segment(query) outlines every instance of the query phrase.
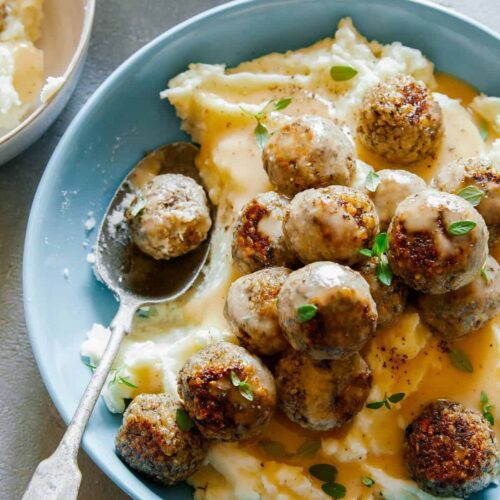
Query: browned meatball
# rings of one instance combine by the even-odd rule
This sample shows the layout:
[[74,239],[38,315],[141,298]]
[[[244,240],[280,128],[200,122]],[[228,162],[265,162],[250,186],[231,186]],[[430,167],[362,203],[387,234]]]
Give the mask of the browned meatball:
[[456,194],[460,193],[465,188],[472,186],[481,190],[483,194],[476,207],[478,211],[483,217],[488,227],[490,236],[490,244],[497,244],[500,240],[500,165],[488,159],[476,157],[458,160],[447,165],[440,169],[433,181],[433,186],[440,190]]
[[355,156],[354,145],[341,128],[329,120],[318,116],[303,116],[283,126],[271,135],[263,151],[263,164],[271,182],[277,190],[287,195],[292,196],[299,192],[310,188],[327,186],[332,184],[349,185],[354,174],[355,162]]
[[357,116],[357,132],[359,139],[364,146],[391,162],[396,162],[402,164],[409,164],[434,153],[439,145],[443,129],[441,109],[424,84],[409,76],[397,76],[379,84],[367,92],[364,97]]
[[289,245],[304,263],[326,260],[336,261],[348,265],[354,264],[362,259],[359,250],[363,248],[371,248],[374,239],[379,230],[378,218],[374,205],[366,195],[359,191],[348,187],[340,186],[330,186],[324,188],[307,190],[300,193],[293,198],[286,216],[284,226],[285,237]]
[[158,260],[162,259],[166,260],[183,255],[199,246],[207,237],[211,224],[211,220],[206,196],[202,187],[189,177],[178,174],[165,174],[156,176],[153,180],[144,185],[132,201],[130,208],[126,210],[126,215],[134,242],[143,252]]
[[377,309],[370,293],[369,286],[360,274],[347,267],[331,262],[317,262],[306,266],[290,274],[278,295],[278,316],[281,327],[292,347],[316,359],[337,359],[349,357],[363,346],[374,334],[377,321]]
[[[440,294],[457,289],[469,283],[479,274],[488,254],[488,232],[483,219],[470,203],[455,195],[432,190],[428,190],[409,197],[399,205],[388,231],[388,259],[393,272],[407,284],[422,293]],[[475,224],[474,228],[462,235],[453,235],[453,224],[464,221],[469,221]]]
[[409,196],[425,190],[427,186],[424,180],[417,175],[405,170],[384,169],[377,172],[380,182],[375,191],[370,193],[369,189],[365,191],[374,203],[379,217],[381,231],[386,231],[399,204]]
[[275,192],[266,192],[259,195],[249,201],[242,209],[235,225],[232,243],[232,253],[233,261],[242,272],[250,273],[266,267],[276,266],[295,267],[298,263],[298,259],[295,253],[288,248],[284,238],[282,225],[289,202],[287,198]]
[[499,463],[499,452],[493,430],[488,423],[478,412],[465,408],[462,404],[442,399],[427,405],[422,412],[407,428],[405,434],[405,455],[411,476],[417,483],[420,488],[434,496],[464,498],[485,488],[494,480]]
[[232,330],[245,348],[254,353],[263,356],[276,354],[284,350],[289,345],[279,327],[276,302],[278,294],[291,271],[282,267],[275,267],[258,271],[240,278],[233,283],[228,292],[224,312],[226,318],[231,326]]
[[252,355],[245,348],[226,342],[222,342],[209,345],[191,357],[180,370],[178,377],[178,391],[186,410],[205,438],[232,441],[253,437],[260,433],[269,422],[274,412],[276,404],[276,391],[274,377],[258,358]]
[[393,278],[389,286],[381,283],[376,274],[377,262],[375,259],[370,259],[362,264],[355,267],[355,270],[359,272],[369,285],[371,295],[376,304],[378,316],[377,328],[386,328],[395,322],[404,311],[406,306],[408,291],[407,287],[396,277]]
[[138,396],[133,400],[124,414],[123,421],[116,438],[116,451],[120,458],[132,468],[146,475],[153,480],[169,485],[185,480],[196,471],[204,459],[206,448],[203,438],[197,429],[181,430],[177,424],[176,415],[178,410],[182,410],[182,405],[167,394],[143,394]]
[[495,259],[489,256],[481,271],[471,283],[457,290],[437,296],[422,295],[418,301],[418,307],[421,318],[432,332],[448,340],[455,340],[465,336],[477,330],[483,326],[500,312],[500,267]]
[[289,419],[305,428],[320,431],[342,426],[351,420],[353,416],[362,409],[370,391],[372,376],[370,369],[361,356],[356,353],[351,357],[344,360],[314,360],[294,350],[289,350],[279,361],[276,368],[276,379],[279,405],[285,413]]

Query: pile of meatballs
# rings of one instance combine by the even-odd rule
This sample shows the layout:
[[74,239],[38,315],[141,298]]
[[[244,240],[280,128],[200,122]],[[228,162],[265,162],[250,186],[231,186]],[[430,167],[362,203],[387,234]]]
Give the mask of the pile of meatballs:
[[[323,431],[344,426],[364,407],[372,384],[372,374],[360,351],[379,330],[392,324],[405,309],[409,295],[414,300],[422,320],[435,335],[449,341],[473,334],[500,311],[500,265],[488,254],[500,227],[500,172],[493,163],[481,158],[466,158],[443,167],[430,185],[408,170],[388,169],[370,175],[376,182],[366,183],[351,139],[333,121],[317,116],[301,116],[273,132],[262,152],[262,161],[274,190],[254,197],[242,209],[233,229],[232,260],[243,276],[232,283],[227,295],[224,314],[240,345],[223,342],[210,345],[191,357],[178,374],[178,401],[165,394],[144,394],[135,398],[126,411],[115,443],[119,456],[133,468],[168,485],[188,478],[202,463],[209,440],[236,441],[257,437],[270,421],[277,406],[292,421],[307,429]],[[410,475],[422,489],[436,496],[465,497],[486,487],[493,479],[499,466],[499,451],[492,428],[480,414],[448,399],[431,402],[405,430],[405,453]],[[443,133],[441,109],[424,84],[406,76],[399,76],[381,83],[367,92],[358,113],[357,140],[391,164],[404,166],[437,153]],[[152,241],[147,231],[159,232],[150,220],[145,229],[140,220],[131,222],[131,229],[142,236],[136,242]],[[207,211],[201,205],[197,211],[204,221],[193,219],[192,226],[208,232]],[[163,202],[155,208],[157,221],[170,220],[169,204]],[[478,201],[460,195],[471,186],[482,193]],[[156,249],[171,248],[171,243],[154,241]],[[207,204],[201,193],[192,203]],[[190,425],[180,425],[179,414],[185,416]],[[377,241],[386,241],[385,247],[376,250]],[[379,272],[383,265],[387,276],[382,281]],[[148,188],[142,194],[148,207]]]

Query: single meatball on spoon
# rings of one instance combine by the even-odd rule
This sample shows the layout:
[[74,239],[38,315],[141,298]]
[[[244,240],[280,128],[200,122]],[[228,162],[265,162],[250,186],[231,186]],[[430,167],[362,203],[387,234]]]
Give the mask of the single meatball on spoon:
[[187,175],[202,184],[194,162],[199,150],[192,145],[185,143],[175,143],[156,150],[140,161],[118,188],[101,223],[98,236],[95,270],[100,279],[108,286],[120,302],[120,307],[110,326],[111,335],[101,360],[86,389],[70,424],[59,446],[52,456],[40,463],[25,493],[25,498],[54,497],[58,493],[63,498],[76,498],[81,480],[81,475],[76,462],[77,453],[83,433],[125,335],[129,332],[135,311],[142,305],[169,302],[183,294],[193,285],[205,262],[208,254],[208,239],[196,249],[181,257],[166,261],[158,261],[139,250],[133,243],[129,229],[124,220],[125,201],[132,197],[133,193],[156,175],[169,173]]

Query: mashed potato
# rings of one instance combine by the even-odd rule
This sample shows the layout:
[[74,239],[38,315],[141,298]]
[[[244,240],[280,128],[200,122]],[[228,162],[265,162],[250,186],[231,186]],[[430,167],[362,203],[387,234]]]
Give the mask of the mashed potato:
[[44,67],[43,52],[34,45],[40,36],[40,28],[43,0],[0,0],[0,129],[11,129],[18,125],[37,101],[43,84],[44,74]]
[[[299,114],[316,114],[334,119],[355,141],[354,115],[366,90],[381,80],[399,73],[409,74],[425,82],[433,91],[442,108],[445,131],[442,145],[433,161],[426,160],[412,169],[428,181],[439,166],[459,157],[477,155],[500,156],[500,140],[495,141],[500,121],[500,111],[497,100],[479,96],[468,109],[475,92],[449,76],[435,75],[432,63],[417,50],[395,43],[383,46],[366,40],[356,31],[349,19],[343,19],[334,38],[325,39],[308,48],[284,54],[271,54],[229,70],[221,65],[192,64],[187,71],[174,78],[162,95],[173,104],[182,121],[182,126],[201,147],[197,163],[213,201],[219,206],[211,257],[199,286],[176,303],[157,308],[146,318],[136,317],[132,334],[126,339],[116,366],[138,389],[114,382],[112,373],[103,395],[110,411],[123,411],[125,398],[153,390],[176,394],[175,379],[178,368],[191,353],[214,340],[234,340],[223,317],[223,305],[228,286],[237,276],[230,263],[231,226],[240,207],[253,196],[270,188],[254,135],[256,120],[250,115],[264,109],[269,100],[290,97],[292,102],[285,110],[268,112],[263,121],[270,132]],[[494,405],[500,406],[500,364],[498,360],[500,328],[494,321],[471,338],[460,342],[460,347],[467,352],[475,368],[471,375],[454,368],[438,342],[421,324],[417,313],[410,308],[395,325],[382,331],[366,347],[364,353],[375,378],[369,401],[381,400],[385,394],[405,392],[405,398],[391,409],[363,409],[349,426],[339,431],[315,433],[301,429],[278,414],[263,437],[281,443],[287,453],[282,456],[270,456],[255,442],[211,444],[205,465],[190,479],[197,499],[256,499],[329,498],[321,491],[321,484],[306,472],[312,463],[329,462],[338,468],[338,481],[347,487],[346,498],[420,499],[432,498],[410,481],[402,458],[403,430],[425,402],[440,397],[455,398],[471,408],[479,408],[479,393],[484,390]],[[95,327],[82,347],[82,354],[97,363],[101,355],[108,335],[103,327]],[[351,81],[335,82],[328,75],[332,65],[353,66],[359,73]],[[321,447],[314,457],[298,456],[295,450],[310,440],[320,440]],[[383,162],[357,145],[359,160],[377,168],[386,168]],[[485,142],[478,127],[482,119],[489,123],[489,137]],[[369,476],[376,482],[370,489],[361,483],[361,476]]]

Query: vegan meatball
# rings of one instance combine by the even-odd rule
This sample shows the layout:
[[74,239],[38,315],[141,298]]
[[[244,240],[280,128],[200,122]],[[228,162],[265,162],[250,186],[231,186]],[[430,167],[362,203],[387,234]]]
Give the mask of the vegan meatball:
[[207,237],[211,224],[210,214],[205,193],[202,187],[189,177],[178,174],[164,174],[155,177],[141,188],[140,192],[136,195],[126,213],[133,240],[138,247],[145,253],[158,260],[162,259],[166,260],[183,255],[199,246]]
[[282,225],[289,202],[287,198],[275,192],[267,192],[258,195],[247,203],[241,211],[235,225],[232,243],[232,252],[233,260],[239,269],[245,273],[250,273],[266,267],[276,266],[295,267],[298,263],[298,259],[294,252],[289,249],[284,239]]
[[381,231],[386,231],[395,212],[398,205],[409,196],[425,190],[427,186],[424,180],[417,175],[405,170],[399,170],[385,169],[377,172],[379,183],[375,191],[371,193],[367,188],[366,192],[373,202],[377,210],[379,218]]
[[[475,200],[471,199],[477,210],[483,217],[488,227],[490,236],[490,244],[496,244],[500,242],[500,165],[488,159],[476,157],[458,160],[447,165],[440,169],[433,181],[433,185],[438,189],[466,197],[475,194],[480,196]],[[476,188],[475,193],[471,193],[471,189]]]
[[421,295],[418,300],[418,307],[421,318],[431,331],[447,340],[455,340],[463,337],[479,329],[500,312],[500,267],[496,260],[490,256],[475,279],[466,286],[448,293],[436,296]]
[[181,369],[178,376],[178,391],[186,410],[205,438],[232,441],[253,437],[260,433],[269,422],[276,406],[276,391],[274,377],[258,358],[252,355],[245,348],[226,342],[219,342],[206,347],[190,358]]
[[411,477],[415,480],[420,488],[432,495],[440,497],[455,497],[464,498],[485,488],[494,479],[499,463],[499,452],[493,430],[482,416],[475,411],[465,408],[462,404],[442,399],[427,405],[419,416],[405,429],[405,454]]
[[377,311],[375,303],[370,293],[369,285],[359,273],[347,267],[331,262],[316,262],[291,273],[280,291],[278,298],[278,318],[282,329],[292,347],[315,359],[337,359],[349,357],[360,349],[374,334],[377,322]]
[[184,480],[194,473],[204,460],[206,448],[203,438],[197,429],[181,430],[178,425],[176,417],[178,410],[182,410],[180,403],[167,394],[143,394],[138,396],[133,400],[124,414],[123,421],[116,438],[116,452],[124,462],[132,468],[163,484],[171,485]]
[[426,191],[410,196],[399,205],[388,231],[388,259],[393,272],[411,287],[424,293],[440,294],[460,288],[471,282],[480,272],[488,254],[488,232],[483,219],[470,203],[458,196],[431,190]]
[[329,120],[318,116],[303,116],[285,125],[272,134],[263,151],[263,164],[272,185],[279,191],[289,196],[310,188],[327,186],[332,184],[349,185],[353,176],[355,167],[355,152],[353,143],[339,127]]
[[352,188],[341,186],[331,186],[323,188],[306,190],[300,193],[293,198],[286,216],[284,224],[284,234],[289,245],[304,263],[326,260],[336,261],[349,265],[356,263],[362,258],[358,251],[363,248],[371,248],[379,227],[378,217],[374,206],[370,199],[363,193]]
[[384,328],[389,326],[394,323],[403,312],[406,306],[408,291],[407,287],[396,277],[393,277],[391,284],[387,286],[380,281],[376,274],[377,264],[377,259],[367,259],[364,263],[355,267],[355,270],[359,272],[369,285],[371,295],[376,304],[378,316],[377,328]]
[[408,164],[433,154],[439,145],[443,129],[441,109],[424,84],[409,76],[397,76],[380,83],[365,94],[357,116],[357,133],[360,141],[368,149],[380,155],[388,161],[403,164]]
[[290,350],[279,360],[276,369],[276,377],[279,405],[285,413],[289,419],[305,428],[320,431],[342,426],[352,419],[352,417],[362,409],[370,391],[372,376],[370,369],[361,356],[356,353],[351,357],[344,360],[314,360],[296,351]]
[[288,344],[279,326],[276,302],[278,294],[291,271],[282,267],[275,267],[258,271],[240,278],[233,283],[228,292],[224,312],[232,330],[239,339],[242,345],[250,351],[261,356],[273,355],[284,350]]

